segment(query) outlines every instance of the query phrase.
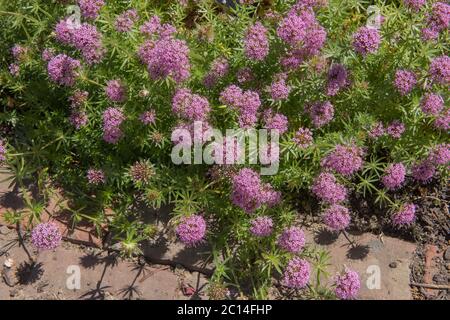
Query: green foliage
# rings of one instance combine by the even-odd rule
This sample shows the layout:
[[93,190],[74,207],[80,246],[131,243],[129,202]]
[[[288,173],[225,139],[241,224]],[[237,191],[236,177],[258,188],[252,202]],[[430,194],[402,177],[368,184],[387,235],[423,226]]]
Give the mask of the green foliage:
[[[211,258],[215,265],[213,292],[227,286],[260,299],[267,297],[274,277],[279,277],[286,263],[293,255],[282,252],[276,245],[277,237],[285,227],[295,224],[303,213],[297,206],[308,193],[313,180],[321,170],[320,161],[338,144],[355,144],[365,149],[364,167],[352,178],[338,177],[349,189],[366,197],[374,197],[376,203],[385,208],[398,208],[399,202],[379,182],[388,163],[401,162],[409,166],[425,158],[436,144],[448,141],[448,133],[432,128],[433,119],[420,112],[420,99],[429,88],[441,94],[448,102],[448,88],[429,83],[427,72],[431,59],[448,52],[448,31],[444,31],[435,43],[420,40],[420,30],[424,27],[431,4],[418,13],[413,13],[394,1],[330,0],[328,6],[316,10],[318,20],[327,31],[327,42],[320,55],[304,61],[300,67],[289,75],[290,95],[286,101],[273,102],[263,89],[272,83],[273,75],[283,70],[278,60],[287,52],[285,46],[276,34],[277,23],[263,17],[269,10],[284,15],[295,1],[275,0],[267,8],[258,0],[256,5],[226,9],[209,0],[190,1],[186,8],[177,1],[110,1],[94,24],[102,33],[106,54],[101,63],[90,66],[84,63],[74,88],[62,88],[49,81],[46,62],[41,58],[42,51],[49,48],[82,60],[79,52],[56,41],[53,27],[68,13],[61,1],[37,0],[3,1],[0,5],[0,100],[1,108],[0,125],[14,129],[8,140],[8,168],[13,172],[15,185],[25,188],[28,181],[36,179],[44,199],[35,202],[23,188],[26,205],[24,212],[8,212],[4,217],[13,224],[25,218],[30,224],[39,220],[49,196],[45,191],[49,180],[61,186],[71,203],[63,208],[71,213],[73,226],[83,221],[93,224],[102,236],[106,225],[127,256],[139,254],[141,242],[153,239],[158,232],[156,226],[144,224],[138,204],[148,209],[170,208],[172,228],[185,216],[201,212],[208,220],[208,241],[212,247]],[[173,165],[170,156],[172,148],[171,133],[178,120],[171,110],[171,101],[177,85],[172,79],[153,81],[136,55],[144,40],[138,26],[155,14],[178,29],[177,37],[186,41],[190,50],[191,76],[185,86],[209,99],[213,126],[222,130],[237,127],[236,112],[218,102],[220,93],[227,85],[236,83],[236,71],[243,67],[251,67],[256,79],[242,88],[259,90],[264,104],[289,117],[289,130],[280,140],[280,168],[276,175],[262,178],[283,193],[283,203],[273,208],[261,207],[253,216],[268,215],[274,219],[274,234],[263,239],[255,239],[248,231],[252,217],[231,203],[229,175],[241,167],[225,168],[219,178],[210,178],[216,167],[205,165]],[[126,83],[128,99],[122,106],[127,119],[123,126],[124,138],[114,146],[102,140],[102,112],[112,104],[105,97],[104,87],[110,79],[121,79]],[[376,3],[385,19],[381,29],[383,41],[377,53],[363,58],[355,53],[351,45],[352,34],[367,21],[366,7]],[[314,130],[314,144],[301,150],[292,140],[298,127],[312,127],[310,118],[304,113],[305,103],[330,100],[338,116],[327,126]],[[242,40],[248,27],[258,19],[263,20],[269,31],[270,53],[263,62],[251,62],[244,56]],[[308,246],[301,255],[312,262],[314,279],[305,298],[335,298],[322,278],[328,276],[329,255],[320,249]],[[330,98],[324,93],[327,69],[317,67],[324,58],[327,64],[342,63],[350,70],[351,87]],[[88,124],[77,131],[69,122],[70,109],[68,100],[75,88],[88,91],[89,98],[83,107],[89,118]],[[397,68],[409,68],[417,73],[420,86],[407,96],[400,96],[391,85]],[[400,140],[385,135],[377,140],[369,139],[368,132],[377,121],[389,122],[400,119],[407,128]],[[232,71],[210,90],[202,84],[213,60],[219,57],[226,57]],[[128,8],[136,8],[141,18],[129,33],[117,33],[114,28],[115,17]],[[12,59],[10,50],[15,43],[29,49],[21,64],[19,76],[14,77],[7,71]],[[154,175],[144,183],[134,181],[130,169],[138,161],[145,161],[154,171]],[[96,186],[88,183],[86,175],[89,168],[103,168],[107,182]],[[151,106],[156,112],[156,123],[145,127],[138,116]],[[448,176],[448,168],[439,168],[439,175],[444,182]]]

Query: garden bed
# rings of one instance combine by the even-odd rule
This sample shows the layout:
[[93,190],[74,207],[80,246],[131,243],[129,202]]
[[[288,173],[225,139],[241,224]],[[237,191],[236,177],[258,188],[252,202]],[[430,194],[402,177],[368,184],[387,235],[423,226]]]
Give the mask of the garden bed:
[[[0,5],[0,24],[6,31],[0,37],[0,162],[8,180],[0,213],[0,223],[17,229],[20,239],[39,252],[45,251],[46,264],[52,255],[79,256],[74,246],[58,252],[61,240],[105,250],[126,261],[136,261],[145,256],[147,262],[197,272],[208,278],[209,298],[292,299],[425,299],[448,299],[448,253],[450,222],[448,203],[449,151],[449,109],[450,59],[448,55],[449,4],[433,0],[373,1],[342,0],[236,1],[221,2],[211,0],[106,2],[102,0],[46,1],[20,0]],[[370,289],[368,267],[381,272],[383,289]]]

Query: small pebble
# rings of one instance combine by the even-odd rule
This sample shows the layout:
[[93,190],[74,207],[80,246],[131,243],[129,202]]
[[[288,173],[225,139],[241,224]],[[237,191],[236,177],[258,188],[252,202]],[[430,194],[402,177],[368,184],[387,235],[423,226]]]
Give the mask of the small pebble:
[[391,262],[389,265],[390,268],[396,268],[397,266],[397,262],[393,261],[395,262]]
[[448,247],[444,253],[444,258],[446,261],[450,261],[450,246],[449,249]]

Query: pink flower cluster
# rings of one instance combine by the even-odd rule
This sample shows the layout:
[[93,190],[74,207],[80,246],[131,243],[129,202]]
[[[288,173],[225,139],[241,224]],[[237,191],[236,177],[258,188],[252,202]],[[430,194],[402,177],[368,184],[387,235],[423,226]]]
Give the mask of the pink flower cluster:
[[43,60],[47,62],[54,57],[55,54],[53,49],[46,48],[42,51],[42,55],[41,56]]
[[388,134],[393,138],[398,139],[401,137],[405,130],[405,125],[401,122],[398,120],[393,120],[389,125],[386,130],[387,134]]
[[417,12],[426,4],[426,0],[403,0],[404,5],[412,9]]
[[[427,27],[422,30],[422,36],[424,40],[434,40],[438,38],[440,33],[448,29],[450,21],[450,6],[448,3],[440,2],[435,2],[433,5],[431,14],[428,17],[427,23]],[[417,0],[415,1],[421,1]]]
[[394,85],[395,87],[401,95],[406,95],[412,91],[415,86],[417,82],[416,76],[413,71],[400,69],[396,71],[394,81]]
[[258,61],[262,61],[268,55],[269,51],[269,43],[267,35],[267,29],[263,26],[261,22],[256,22],[254,25],[250,26],[246,33],[244,40],[244,52],[247,57],[252,60]]
[[278,239],[278,245],[284,250],[293,253],[299,253],[303,248],[305,244],[305,236],[303,231],[299,228],[294,226],[284,230]]
[[68,99],[71,104],[71,108],[73,109],[81,107],[87,100],[89,93],[86,91],[76,90]]
[[281,199],[281,194],[277,192],[268,184],[262,183],[259,174],[253,170],[248,168],[243,168],[232,178],[232,188],[231,199],[233,203],[248,213],[252,213],[263,205],[272,206],[277,204]]
[[20,65],[16,63],[13,63],[8,66],[8,69],[10,73],[13,77],[18,77],[20,73]]
[[238,83],[243,84],[252,81],[254,78],[254,76],[251,69],[248,67],[244,67],[238,70],[236,75]]
[[415,213],[416,209],[415,205],[410,203],[409,203],[402,205],[401,209],[392,216],[392,221],[393,225],[397,226],[397,227],[411,224],[415,221],[416,217]]
[[134,9],[129,9],[131,10],[127,10],[121,14],[116,18],[115,25],[115,29],[119,32],[128,32],[132,29],[134,24],[139,18],[137,11]]
[[297,145],[300,148],[304,149],[312,145],[313,141],[313,136],[311,130],[307,128],[299,128],[294,137],[293,140]]
[[337,145],[334,150],[321,160],[321,166],[328,169],[331,169],[345,176],[350,176],[362,168],[363,161],[362,157],[364,153],[362,149],[354,145],[349,146],[345,145]]
[[60,85],[65,86],[73,86],[78,75],[77,71],[80,66],[80,62],[64,54],[59,54],[51,59],[48,63],[47,68],[48,74],[50,79],[54,82]]
[[302,259],[298,257],[293,257],[288,263],[284,271],[282,283],[287,287],[295,289],[300,289],[304,287],[308,284],[310,278],[311,270],[311,266],[307,261]]
[[253,126],[257,121],[257,116],[259,107],[260,109],[261,103],[260,98],[257,92],[249,90],[245,91],[235,85],[230,85],[223,90],[220,96],[220,101],[225,104],[239,111],[239,117],[238,121],[241,128],[248,128]]
[[139,120],[145,125],[155,124],[156,118],[156,114],[155,110],[151,109],[142,113],[139,117]]
[[204,241],[204,238],[206,234],[206,223],[203,217],[199,215],[190,215],[192,216],[182,218],[179,224],[176,228],[176,233],[179,238],[182,242],[188,246],[194,246]]
[[314,181],[311,190],[317,197],[323,201],[331,204],[335,204],[344,201],[347,197],[347,189],[343,185],[339,184],[334,176],[330,173],[323,172],[318,175]]
[[405,125],[401,122],[398,120],[394,120],[389,124],[387,128],[385,128],[383,123],[381,122],[376,122],[372,127],[368,133],[369,137],[376,139],[387,134],[391,136],[392,138],[397,139],[401,138],[401,137],[405,130]]
[[21,62],[25,57],[29,49],[20,45],[16,44],[11,49],[11,53],[13,57],[16,62]]
[[272,109],[267,109],[263,114],[263,118],[265,125],[264,127],[268,129],[278,130],[280,135],[284,134],[288,129],[288,118],[284,115],[280,113],[274,113]]
[[373,138],[371,139],[376,139],[384,135],[385,133],[385,129],[383,123],[379,121],[374,124],[368,133],[369,137]]
[[85,18],[90,19],[95,19],[99,16],[99,12],[100,10],[105,4],[104,0],[78,0],[78,4],[80,8],[81,12],[81,13]]
[[82,127],[86,125],[88,121],[87,113],[82,108],[88,97],[88,92],[84,91],[76,90],[69,98],[71,113],[69,119],[70,123],[78,130]]
[[260,216],[262,217],[258,217],[251,221],[251,224],[250,231],[254,236],[259,237],[264,237],[268,236],[272,233],[273,229],[273,219],[267,216]]
[[440,113],[444,107],[444,101],[441,95],[433,93],[427,93],[421,100],[420,105],[421,109],[425,114],[430,115],[436,115]]
[[450,109],[447,109],[437,116],[434,122],[434,126],[438,129],[445,131],[446,131],[450,130]]
[[420,162],[412,166],[411,171],[413,178],[417,181],[421,183],[428,183],[433,177],[436,172],[436,168],[432,162],[427,159],[425,160]]
[[330,69],[328,73],[327,85],[326,92],[328,96],[334,96],[339,93],[339,91],[349,85],[348,74],[348,72],[344,65],[338,64],[333,64]]
[[359,291],[361,286],[359,276],[357,272],[347,268],[343,273],[336,276],[335,281],[335,293],[338,298],[342,300],[346,300],[355,299]]
[[109,107],[104,111],[103,116],[103,138],[107,143],[116,144],[122,136],[122,131],[120,126],[125,119],[125,117],[122,110],[118,108],[113,107]]
[[378,30],[372,27],[365,27],[358,28],[357,32],[353,36],[353,46],[355,51],[363,56],[365,56],[370,53],[375,53],[378,49],[381,42],[381,38]]
[[63,44],[69,45],[79,50],[88,64],[92,64],[99,63],[103,57],[105,50],[102,44],[101,35],[95,26],[87,23],[84,23],[79,26],[72,26],[68,21],[63,19],[64,20],[59,21],[55,28],[56,39]]
[[158,37],[162,39],[165,38],[170,38],[177,32],[176,28],[172,25],[168,23],[164,23],[164,24],[161,23],[161,19],[156,15],[154,15],[146,22],[140,27],[140,32],[147,36],[151,37],[156,35]]
[[287,76],[287,74],[283,73],[275,75],[275,80],[274,80],[269,88],[269,92],[271,97],[274,101],[286,100],[289,96],[291,90],[290,86],[286,84]]
[[311,104],[307,104],[305,107],[305,112],[308,113],[315,127],[318,128],[322,127],[327,124],[333,119],[334,115],[334,108],[330,101],[324,102],[315,102]]
[[7,149],[6,151],[5,141],[2,139],[0,139],[0,163],[6,160],[6,155]]
[[109,82],[108,80],[105,90],[106,95],[110,101],[115,102],[123,102],[126,98],[126,88],[122,81],[118,80],[110,80]]
[[402,185],[405,180],[406,173],[406,169],[404,165],[401,163],[391,163],[385,170],[384,174],[382,178],[382,182],[385,187],[390,190],[394,190],[398,189]]
[[194,94],[188,89],[183,88],[177,90],[172,100],[172,111],[176,114],[187,120],[196,121],[206,120],[207,117],[210,110],[209,102],[206,98],[196,94]]
[[204,85],[208,88],[211,88],[215,86],[217,82],[228,74],[229,70],[229,65],[228,60],[222,57],[221,57],[214,60],[209,71],[206,75],[203,80]]
[[448,85],[450,84],[450,57],[445,55],[434,58],[431,62],[428,73],[433,81],[434,82],[439,84]]
[[447,165],[450,161],[450,144],[448,143],[444,143],[436,146],[433,149],[430,153],[428,157],[428,161],[435,165]]
[[299,43],[303,45],[302,49],[303,49],[310,54],[316,54],[325,42],[326,36],[326,31],[318,22],[312,10],[291,10],[285,18],[280,23],[277,29],[277,35],[288,44],[294,47],[298,47]]
[[103,171],[99,169],[95,169],[91,168],[87,171],[87,179],[90,184],[97,185],[105,183],[106,180],[105,175]]
[[351,219],[349,212],[349,210],[345,207],[337,204],[333,204],[328,208],[324,211],[322,218],[325,225],[332,230],[336,231],[340,231],[345,229],[349,226]]
[[152,79],[159,80],[171,77],[175,82],[180,83],[189,78],[190,74],[189,49],[185,41],[176,39],[169,37],[164,37],[155,41],[151,40],[145,42],[139,49],[139,56],[141,60],[147,67],[147,69]]
[[87,125],[88,121],[88,117],[85,111],[81,110],[72,110],[69,119],[70,123],[78,130]]
[[31,233],[31,241],[33,245],[37,248],[41,250],[51,250],[55,249],[59,246],[62,239],[62,236],[56,224],[51,222],[47,222],[45,223],[41,223],[34,227]]

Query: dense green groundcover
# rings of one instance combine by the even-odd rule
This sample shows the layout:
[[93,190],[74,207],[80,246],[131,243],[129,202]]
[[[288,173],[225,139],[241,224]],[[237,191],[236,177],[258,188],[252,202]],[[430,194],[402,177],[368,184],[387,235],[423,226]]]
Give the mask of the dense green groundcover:
[[[352,282],[352,274],[334,286],[332,281],[315,281],[326,275],[327,254],[307,243],[304,248],[302,232],[285,230],[298,225],[305,215],[323,216],[328,228],[344,232],[349,205],[349,198],[371,197],[380,209],[382,222],[402,229],[413,228],[415,208],[401,191],[404,186],[446,181],[448,174],[448,89],[449,81],[448,34],[449,6],[431,1],[360,1],[354,0],[298,1],[298,10],[288,14],[296,0],[247,1],[231,10],[211,0],[183,1],[106,0],[96,16],[93,4],[103,1],[80,1],[81,21],[86,28],[85,35],[69,35],[77,32],[76,9],[67,7],[77,1],[35,0],[0,1],[0,72],[2,144],[6,149],[5,163],[13,170],[19,187],[26,188],[28,181],[36,181],[43,199],[27,201],[31,210],[7,213],[6,218],[13,222],[24,218],[39,224],[42,206],[55,186],[63,189],[75,224],[87,219],[103,233],[106,225],[128,255],[139,254],[140,242],[154,239],[157,227],[141,223],[141,208],[171,207],[171,227],[185,243],[194,245],[206,222],[206,235],[201,238],[211,246],[215,268],[211,288],[211,297],[219,297],[225,286],[256,298],[265,298],[274,282],[295,289],[298,296],[317,298],[351,298],[357,288],[338,288]],[[275,175],[259,176],[260,165],[238,164],[234,165],[174,164],[171,158],[173,129],[181,124],[188,126],[195,118],[221,130],[239,128],[244,120],[253,128],[281,128],[279,170]],[[57,32],[57,24],[74,12],[74,31]],[[241,99],[233,104],[222,94],[229,85],[239,86],[243,91],[229,95]],[[176,110],[174,98],[182,87],[192,91]],[[251,230],[255,217],[266,217],[259,227],[268,227],[267,235]],[[256,112],[250,107],[256,94],[261,104]],[[147,31],[153,34],[145,34],[140,27],[150,20]],[[337,181],[317,181],[320,174]],[[113,209],[114,215],[105,215],[106,209]],[[343,187],[348,194],[339,199]],[[185,225],[190,216],[193,226]],[[204,107],[203,96],[210,105]],[[255,171],[239,171],[245,167]]]

